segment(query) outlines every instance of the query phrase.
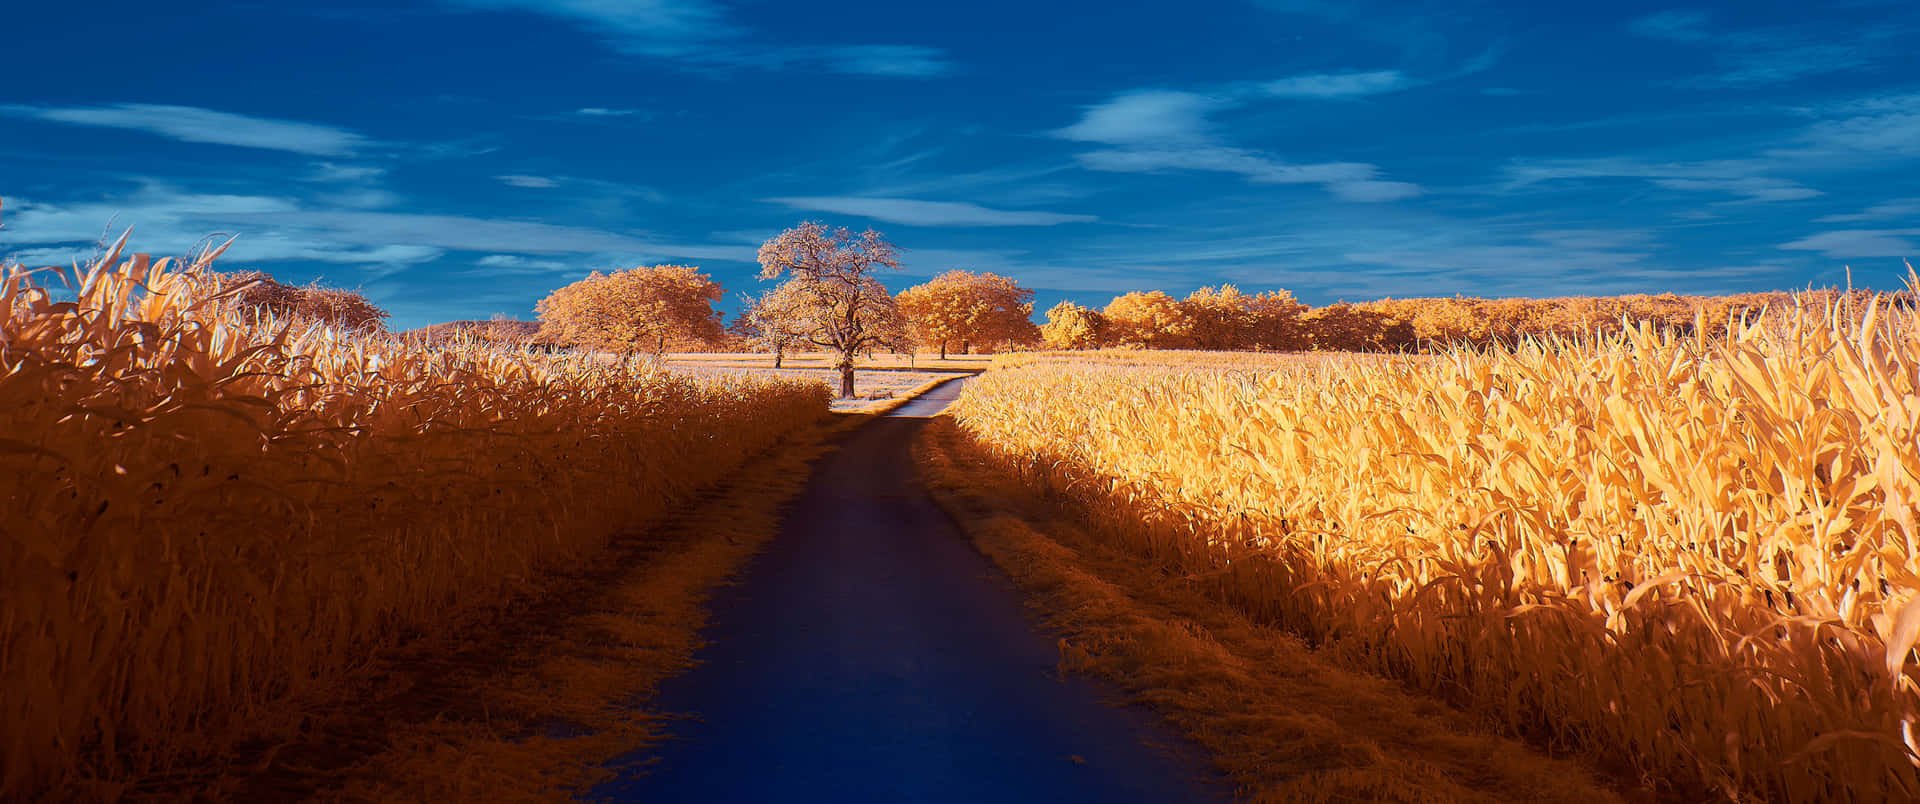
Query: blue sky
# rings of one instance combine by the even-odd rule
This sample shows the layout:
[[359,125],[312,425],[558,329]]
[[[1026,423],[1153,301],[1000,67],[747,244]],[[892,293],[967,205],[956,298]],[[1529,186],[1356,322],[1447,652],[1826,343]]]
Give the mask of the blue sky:
[[1001,272],[1039,290],[1041,309],[1064,297],[1099,306],[1119,292],[1234,282],[1249,291],[1286,287],[1311,304],[1394,296],[1746,291],[1841,283],[1848,264],[1860,283],[1895,286],[1920,235],[1920,3],[1896,2],[1657,4],[1268,0],[1168,3],[798,3],[763,0],[443,0],[413,4],[305,5],[260,1],[233,4],[17,3],[4,14],[8,80],[0,88],[0,254],[43,265],[85,255],[109,223],[133,227],[135,249],[177,255],[216,231],[241,235],[223,265],[366,290],[402,327],[503,313],[529,318],[536,299],[591,270],[667,262],[703,266],[734,292],[754,290],[756,245],[802,219],[880,230],[909,251],[896,290],[950,268]]

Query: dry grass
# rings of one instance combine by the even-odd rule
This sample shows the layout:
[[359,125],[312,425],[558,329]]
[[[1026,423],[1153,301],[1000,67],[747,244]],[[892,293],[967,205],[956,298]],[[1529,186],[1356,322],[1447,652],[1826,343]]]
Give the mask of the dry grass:
[[1738,798],[1877,801],[1920,796],[1910,729],[1920,710],[1920,671],[1910,651],[1920,630],[1920,509],[1920,326],[1887,310],[1804,305],[1716,342],[1674,337],[1643,329],[1593,343],[1550,343],[1411,361],[1354,362],[1248,373],[1047,364],[993,371],[972,383],[954,413],[1006,473],[1071,501],[1108,538],[1177,574],[1189,575],[1260,622],[1281,626],[1332,653],[1403,679],[1555,748],[1591,751],[1630,763],[1651,782]]
[[1139,367],[1229,371],[1267,371],[1320,366],[1358,361],[1372,364],[1421,359],[1417,357],[1335,352],[1266,352],[1128,349],[1099,349],[1082,351],[1016,352],[993,357],[992,367],[997,369],[1031,367]]
[[[995,358],[989,355],[955,356],[943,361],[936,355],[881,355],[862,360],[856,372],[855,397],[850,399],[835,399],[830,407],[836,413],[879,413],[961,372],[984,371]],[[786,356],[781,369],[773,369],[771,354],[707,353],[679,353],[666,356],[664,363],[668,368],[698,376],[744,376],[820,383],[830,388],[837,388],[839,373],[833,368],[836,357],[821,353],[806,353]]]
[[298,731],[301,717],[287,702],[320,696],[351,667],[408,632],[444,630],[505,599],[540,569],[581,561],[618,531],[651,521],[786,434],[823,416],[827,396],[814,384],[738,378],[706,380],[474,347],[428,350],[316,328],[251,327],[240,312],[199,301],[208,257],[190,266],[117,257],[117,250],[73,280],[72,300],[60,301],[17,265],[0,274],[0,495],[0,574],[9,584],[0,629],[0,799],[31,794],[108,799],[127,791],[126,780],[158,777],[236,745]]
[[[990,367],[996,359],[1004,357],[990,354],[952,355],[943,360],[936,353],[902,354],[876,353],[856,360],[856,369],[930,370],[935,371],[981,371]],[[773,359],[772,353],[673,353],[666,355],[666,363],[676,367],[740,368],[771,368]],[[838,355],[821,352],[788,353],[783,360],[783,367],[826,370],[834,368]]]

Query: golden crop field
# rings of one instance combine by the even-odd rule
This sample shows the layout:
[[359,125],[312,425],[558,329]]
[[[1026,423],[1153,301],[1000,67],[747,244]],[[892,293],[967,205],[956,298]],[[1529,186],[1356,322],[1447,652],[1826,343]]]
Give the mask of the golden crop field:
[[0,276],[0,568],[7,600],[0,623],[0,800],[51,794],[91,799],[120,796],[124,779],[165,774],[183,761],[295,730],[302,714],[288,702],[323,692],[339,674],[407,633],[454,627],[468,614],[502,602],[540,569],[581,560],[618,530],[642,527],[784,436],[827,415],[827,392],[817,383],[736,377],[707,379],[473,346],[431,349],[317,327],[248,323],[235,311],[201,299],[210,254],[190,264],[119,257],[118,246],[56,293],[43,275],[8,266]]
[[1283,361],[1222,372],[1212,359],[1148,366],[1152,359],[1015,358],[971,383],[954,412],[980,456],[1079,513],[1105,535],[1261,619],[1301,634],[1335,657],[1397,677],[1548,745],[1621,759],[1656,784],[1745,799],[1884,801],[1920,797],[1914,718],[1920,717],[1920,667],[1913,655],[1920,617],[1920,325],[1882,300],[1859,309],[1806,301],[1712,341],[1639,329],[1585,343],[1555,341],[1416,359]]

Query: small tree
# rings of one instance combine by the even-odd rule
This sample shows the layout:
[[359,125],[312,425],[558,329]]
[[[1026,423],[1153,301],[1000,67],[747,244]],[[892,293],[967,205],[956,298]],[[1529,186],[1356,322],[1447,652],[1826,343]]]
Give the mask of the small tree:
[[1013,280],[990,273],[980,274],[964,271],[949,271],[924,284],[907,289],[898,296],[898,304],[916,339],[923,343],[939,343],[941,359],[947,358],[949,343],[959,343],[962,353],[968,353],[972,344],[995,345],[1010,343],[1031,343],[1038,339],[1038,330],[1031,320],[1033,291],[1021,287]]
[[807,310],[808,299],[796,282],[790,281],[756,296],[745,296],[742,311],[731,329],[755,349],[770,351],[774,354],[773,368],[782,368],[785,353],[794,346],[806,342],[810,322],[816,317]]
[[1118,343],[1161,349],[1184,348],[1193,345],[1193,319],[1178,300],[1161,291],[1133,292],[1115,298],[1103,312],[1111,328],[1113,340]]
[[1109,325],[1101,312],[1067,301],[1062,301],[1048,311],[1046,324],[1040,327],[1042,338],[1048,347],[1056,349],[1084,349],[1097,348],[1104,342]]
[[539,339],[629,354],[640,344],[650,345],[654,354],[663,354],[670,339],[709,344],[721,338],[720,313],[712,305],[723,297],[720,285],[694,267],[663,265],[637,268],[606,274],[595,272],[584,279],[558,289],[535,306],[542,326]]
[[210,274],[209,294],[232,293],[224,302],[242,311],[255,321],[265,318],[319,323],[359,332],[382,332],[390,315],[360,292],[321,286],[317,283],[302,287],[282,283],[259,270]]
[[1237,350],[1250,348],[1255,338],[1256,317],[1250,303],[1251,298],[1230,284],[1217,287],[1201,287],[1181,302],[1181,306],[1191,320],[1193,341],[1198,348],[1208,350]]
[[1308,308],[1299,302],[1288,290],[1275,290],[1244,298],[1252,317],[1252,345],[1256,348],[1279,351],[1294,351],[1306,349],[1308,343],[1300,318]]
[[763,280],[789,276],[796,295],[805,302],[786,310],[797,319],[790,322],[809,343],[838,353],[837,368],[841,374],[840,397],[847,398],[854,396],[854,361],[857,354],[879,347],[895,347],[904,339],[905,325],[892,294],[871,274],[879,267],[898,269],[897,248],[872,229],[855,235],[845,228],[831,229],[817,222],[805,222],[767,241],[757,253]]

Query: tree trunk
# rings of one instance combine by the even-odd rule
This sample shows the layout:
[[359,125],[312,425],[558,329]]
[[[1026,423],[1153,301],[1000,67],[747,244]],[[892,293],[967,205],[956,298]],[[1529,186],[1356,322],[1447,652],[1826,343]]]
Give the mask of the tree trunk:
[[838,367],[841,373],[840,398],[851,398],[855,397],[854,384],[854,356],[852,352],[847,352],[842,354]]
[[946,360],[948,356],[947,353],[947,340],[940,340],[940,360]]
[[774,369],[781,369],[784,356],[784,344],[776,346],[774,353],[773,366]]
[[665,336],[663,332],[662,334],[657,335],[656,346],[654,353],[657,357],[664,354]]

